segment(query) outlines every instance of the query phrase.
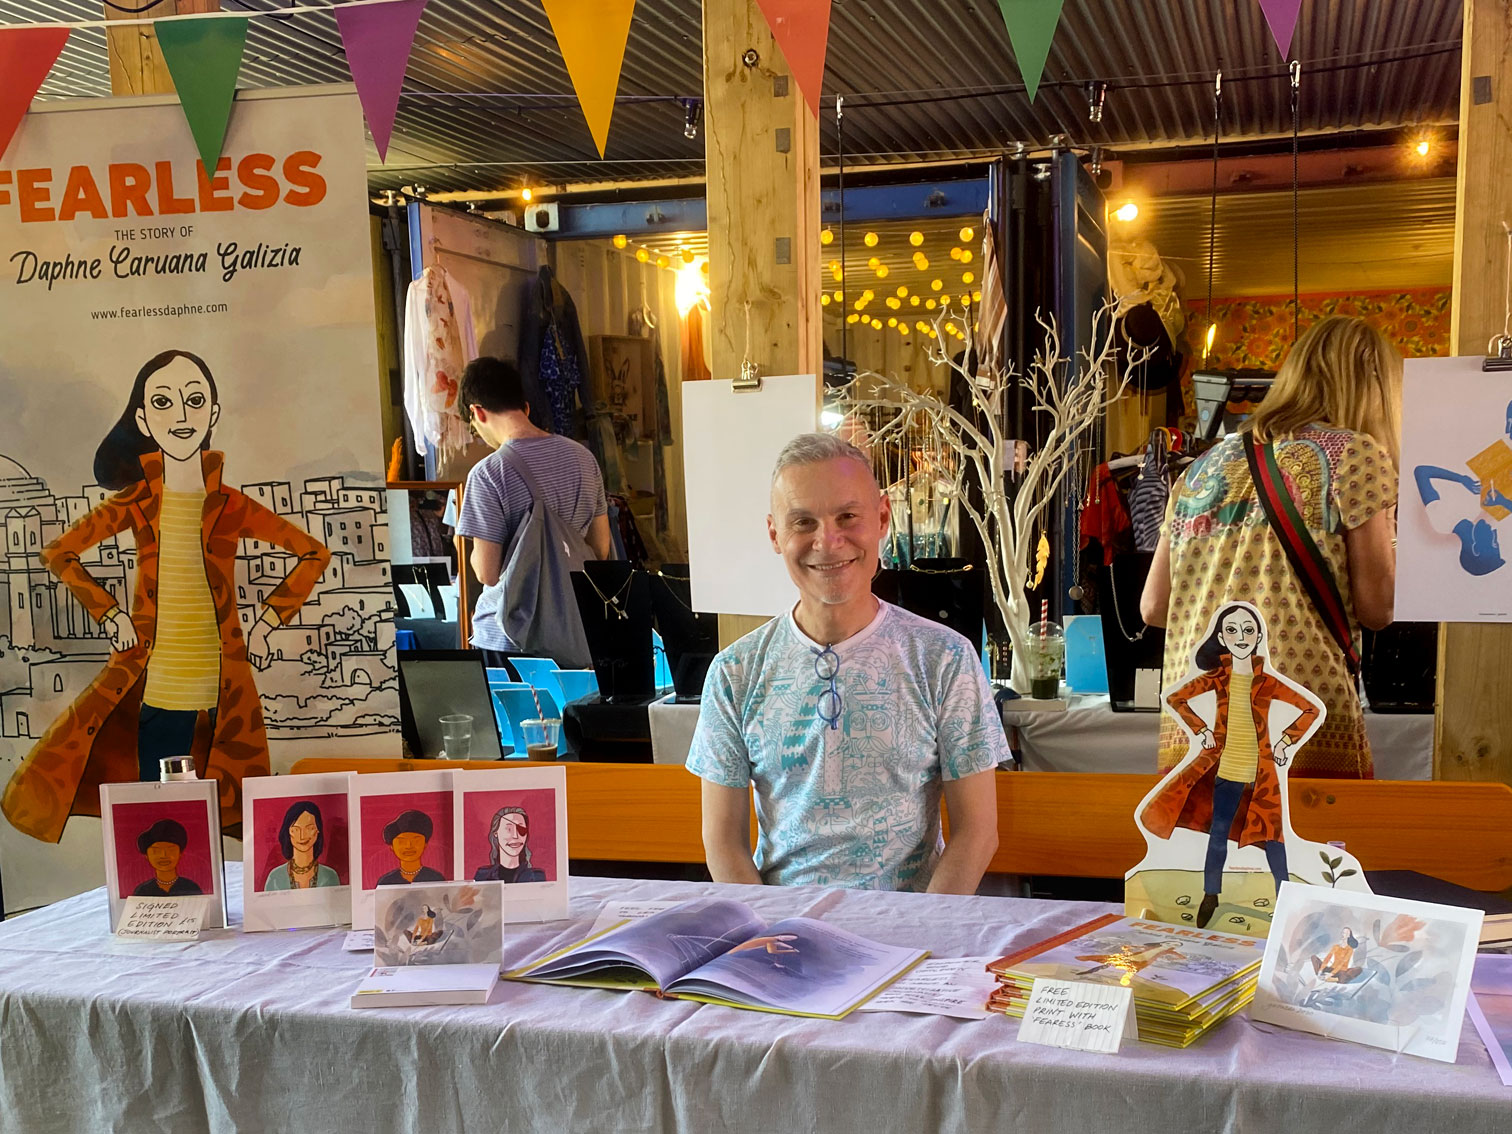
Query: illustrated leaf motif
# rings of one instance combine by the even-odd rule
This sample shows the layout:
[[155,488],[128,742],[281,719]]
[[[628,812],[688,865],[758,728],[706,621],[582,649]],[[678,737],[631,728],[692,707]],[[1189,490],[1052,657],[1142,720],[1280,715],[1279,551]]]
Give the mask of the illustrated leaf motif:
[[1410,954],[1402,959],[1398,964],[1396,970],[1396,974],[1398,979],[1411,969],[1421,960],[1422,952]]
[[1341,879],[1345,877],[1356,875],[1358,872],[1351,867],[1340,872],[1337,877]]

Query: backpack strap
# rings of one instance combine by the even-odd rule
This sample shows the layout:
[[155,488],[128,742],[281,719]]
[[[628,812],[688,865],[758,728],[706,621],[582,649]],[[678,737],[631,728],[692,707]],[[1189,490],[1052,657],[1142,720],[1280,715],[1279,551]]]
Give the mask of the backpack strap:
[[1310,534],[1294,501],[1288,492],[1271,443],[1257,447],[1252,431],[1246,430],[1241,435],[1252,480],[1271,527],[1279,540],[1293,569],[1328,631],[1342,652],[1351,675],[1357,677],[1360,670],[1360,658],[1354,647],[1348,612],[1330,566]]

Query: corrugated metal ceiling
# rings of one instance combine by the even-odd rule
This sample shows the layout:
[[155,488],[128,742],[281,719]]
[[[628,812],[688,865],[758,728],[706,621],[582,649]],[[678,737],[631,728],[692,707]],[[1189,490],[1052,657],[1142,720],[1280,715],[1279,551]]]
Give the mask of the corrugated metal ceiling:
[[[1067,133],[1074,143],[1120,147],[1176,145],[1210,137],[1212,71],[1221,66],[1226,76],[1225,136],[1271,136],[1291,129],[1284,66],[1254,0],[1067,0],[1036,103],[1028,103],[996,3],[983,0],[834,0],[825,95],[845,93],[848,161],[876,164],[969,158]],[[699,0],[638,0],[606,160],[597,159],[539,0],[432,0],[421,21],[387,166],[370,157],[373,189],[423,182],[434,190],[514,188],[524,179],[555,184],[699,175],[703,141],[684,139],[681,99],[702,93]],[[1452,121],[1458,102],[1462,0],[1304,0],[1294,46],[1303,64],[1302,129],[1312,134]],[[260,87],[348,80],[332,16],[310,12],[253,22],[242,72],[242,85]],[[42,92],[45,98],[108,94],[104,32],[77,31]],[[0,0],[0,23],[99,18],[99,0]],[[1089,124],[1083,83],[1094,78],[1113,83],[1101,125]],[[280,0],[226,0],[227,10],[284,8]],[[833,153],[835,133],[827,122],[823,146]]]

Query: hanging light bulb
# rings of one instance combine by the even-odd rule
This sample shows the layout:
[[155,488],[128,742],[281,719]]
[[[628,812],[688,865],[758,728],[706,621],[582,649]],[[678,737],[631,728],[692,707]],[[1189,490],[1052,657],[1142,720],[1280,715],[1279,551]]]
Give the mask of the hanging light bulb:
[[873,329],[880,330],[882,329],[883,325],[882,321],[878,318],[874,317],[871,322]]
[[897,317],[890,317],[887,321],[887,327],[896,327],[898,322]]
[[655,263],[657,268],[664,269],[669,267],[670,263],[670,259],[664,255],[660,255],[656,257]]
[[952,260],[959,260],[962,258],[963,250],[959,247],[951,247],[949,255]]
[[962,263],[969,263],[973,260],[974,256],[973,252],[968,249],[963,249],[960,259]]
[[881,261],[878,256],[873,256],[868,259],[867,266],[874,271],[880,266]]
[[933,298],[926,300],[924,305],[927,309],[932,310],[936,308],[937,304]]
[[521,190],[521,199],[528,204],[534,199],[534,194],[532,189],[526,184]]
[[1126,202],[1115,211],[1114,215],[1117,220],[1126,223],[1130,223],[1138,217],[1139,213],[1139,207],[1132,201]]
[[820,238],[821,244],[827,246],[833,243],[834,239],[834,234],[831,229],[826,228],[821,231]]
[[971,297],[973,302],[980,303],[982,299],[982,292],[978,289],[977,291],[973,291]]
[[924,238],[923,232],[918,231],[912,231],[909,236],[909,240],[910,244],[916,247],[922,245]]
[[884,264],[880,264],[875,270],[877,277],[883,279],[887,278],[890,273],[890,269],[888,265]]
[[931,289],[937,292],[943,289],[943,281],[937,278],[930,281],[930,285]]
[[897,289],[896,295],[901,299],[907,297],[909,293],[908,288],[904,285],[900,285]]
[[684,249],[681,253],[681,258],[684,264],[690,264],[694,262],[695,258],[695,253],[690,249]]
[[847,323],[854,324],[858,322],[860,318],[860,315],[854,313],[847,315]]
[[962,228],[959,233],[960,240],[964,243],[970,243],[974,238],[974,229],[968,226]]
[[826,293],[821,296],[821,304],[824,306],[829,306],[832,301],[830,294]]
[[696,139],[698,131],[698,124],[701,113],[701,103],[693,99],[686,99],[682,102],[685,110],[684,137],[690,140]]
[[891,309],[896,310],[901,307],[901,300],[896,297],[888,297],[886,301],[887,305]]
[[650,260],[650,254],[648,250],[644,248],[638,248],[635,254],[637,261],[644,264]]
[[863,241],[867,247],[875,247],[879,240],[878,233],[869,231],[864,234]]
[[1097,80],[1086,83],[1086,91],[1088,99],[1089,122],[1095,124],[1101,123],[1109,85],[1106,81]]
[[927,257],[922,254],[916,254],[914,261],[915,267],[921,272],[927,271],[930,266],[930,262]]
[[962,273],[962,282],[969,285],[974,282],[974,273],[969,271]]
[[833,298],[838,302],[843,301],[844,297],[843,291],[837,290],[833,292]]
[[921,302],[921,297],[917,295],[912,295],[910,298],[910,304],[915,307],[919,306]]
[[628,239],[626,235],[622,234],[618,234],[612,237],[613,246],[617,249],[625,249],[628,243]]

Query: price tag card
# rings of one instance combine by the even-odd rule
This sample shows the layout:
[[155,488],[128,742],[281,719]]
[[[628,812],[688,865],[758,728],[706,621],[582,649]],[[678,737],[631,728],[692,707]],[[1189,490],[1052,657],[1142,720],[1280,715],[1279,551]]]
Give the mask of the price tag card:
[[1116,1053],[1124,1038],[1138,1038],[1132,1012],[1132,990],[1127,987],[1083,982],[1036,979],[1017,1035],[1021,1041],[1099,1053]]
[[130,896],[125,899],[122,916],[115,933],[116,938],[145,941],[185,942],[199,940],[207,909],[214,899],[212,894],[175,897],[148,897]]

